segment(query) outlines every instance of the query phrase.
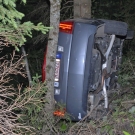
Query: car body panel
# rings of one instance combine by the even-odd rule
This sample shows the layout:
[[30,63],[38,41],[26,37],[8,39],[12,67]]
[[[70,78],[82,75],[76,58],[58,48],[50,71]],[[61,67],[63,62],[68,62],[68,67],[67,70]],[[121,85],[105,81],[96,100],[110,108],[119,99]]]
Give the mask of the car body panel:
[[64,50],[62,53],[61,64],[60,70],[60,74],[59,87],[56,89],[60,89],[60,94],[58,95],[54,95],[54,97],[56,101],[66,105],[66,112],[70,114],[72,119],[76,121],[77,121],[82,118],[87,114],[87,98],[90,70],[90,58],[92,54],[92,50],[94,42],[94,37],[96,33],[97,27],[86,22],[74,22],[74,29],[72,34],[68,34],[63,32],[59,32],[58,46],[63,46]]
[[55,100],[58,102],[60,102],[64,104],[66,103],[67,88],[68,78],[68,72],[70,55],[71,45],[72,39],[72,35],[70,34],[66,34],[62,32],[59,33],[58,46],[60,46],[64,48],[64,50],[65,51],[61,52],[62,56],[61,62],[60,73],[59,87],[58,87],[61,91],[60,90],[60,95],[55,95]]
[[[96,27],[92,26],[93,25],[83,24],[77,23],[75,26],[74,36],[72,42],[72,47],[70,55],[70,59],[68,75],[68,86],[67,95],[66,106],[67,112],[68,112],[73,116],[76,118],[72,118],[76,120],[80,119],[86,115],[87,111],[87,99],[88,87],[88,83],[84,83],[86,82],[89,80],[89,67],[86,71],[86,66],[90,67],[90,59],[86,62],[87,55],[89,55],[91,58],[93,43],[94,45],[94,38],[93,38],[96,32]],[[91,42],[89,42],[89,38],[91,38]],[[89,45],[89,49],[88,47]]]

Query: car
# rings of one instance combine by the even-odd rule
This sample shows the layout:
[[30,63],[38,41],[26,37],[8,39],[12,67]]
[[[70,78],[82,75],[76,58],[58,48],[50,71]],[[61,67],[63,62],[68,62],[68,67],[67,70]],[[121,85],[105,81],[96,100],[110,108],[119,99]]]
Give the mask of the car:
[[[56,62],[54,80],[54,97],[56,106],[60,104],[63,105],[63,110],[57,108],[54,112],[54,116],[64,116],[66,112],[73,121],[78,121],[82,119],[95,109],[98,105],[102,106],[102,110],[107,110],[109,106],[108,105],[108,92],[117,87],[117,72],[121,63],[122,55],[122,50],[123,44],[125,39],[132,39],[134,34],[133,31],[128,30],[128,25],[124,22],[112,20],[98,19],[86,19],[81,18],[77,19],[73,19],[61,21],[59,27],[59,35],[57,48],[56,55]],[[96,111],[91,117],[96,117]],[[45,71],[45,67],[43,67],[43,74]],[[100,102],[102,99],[102,104]]]

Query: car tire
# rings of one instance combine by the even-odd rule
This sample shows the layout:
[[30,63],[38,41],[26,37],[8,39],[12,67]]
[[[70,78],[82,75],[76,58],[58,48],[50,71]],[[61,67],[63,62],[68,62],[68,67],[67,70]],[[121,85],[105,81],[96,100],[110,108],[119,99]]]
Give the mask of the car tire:
[[127,23],[119,21],[109,20],[101,20],[105,23],[105,27],[104,32],[107,34],[112,34],[120,36],[126,36],[127,34],[127,30],[128,26]]

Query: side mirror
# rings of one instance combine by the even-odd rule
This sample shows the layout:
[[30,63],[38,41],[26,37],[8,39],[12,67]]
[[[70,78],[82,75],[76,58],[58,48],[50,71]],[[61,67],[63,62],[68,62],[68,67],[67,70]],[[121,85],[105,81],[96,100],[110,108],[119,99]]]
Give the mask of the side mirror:
[[134,31],[132,30],[127,30],[127,32],[126,39],[130,39],[128,40],[133,39],[134,35]]

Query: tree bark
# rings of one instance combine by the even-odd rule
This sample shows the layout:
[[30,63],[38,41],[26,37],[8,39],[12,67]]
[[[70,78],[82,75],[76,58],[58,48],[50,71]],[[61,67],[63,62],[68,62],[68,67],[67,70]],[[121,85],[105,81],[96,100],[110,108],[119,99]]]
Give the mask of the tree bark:
[[74,18],[91,18],[91,0],[74,0]]
[[50,113],[52,112],[54,105],[54,77],[55,65],[56,51],[58,39],[59,28],[60,14],[60,0],[50,0],[50,26],[54,28],[52,29],[51,29],[49,33],[49,37],[47,49],[47,55],[46,59],[47,57],[46,68],[46,80],[48,89],[46,97],[48,104],[46,104],[45,109]]
[[25,67],[28,79],[29,83],[29,85],[30,87],[32,83],[32,79],[29,67],[29,65],[26,53],[24,46],[21,46],[21,49],[24,57]]

